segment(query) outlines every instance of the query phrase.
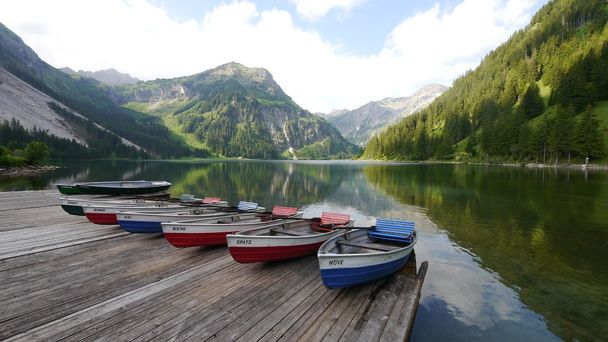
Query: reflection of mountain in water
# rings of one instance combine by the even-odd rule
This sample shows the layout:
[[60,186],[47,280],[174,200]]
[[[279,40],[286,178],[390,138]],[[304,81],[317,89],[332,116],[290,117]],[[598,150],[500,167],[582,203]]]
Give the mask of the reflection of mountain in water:
[[376,188],[371,186],[367,180],[365,174],[358,169],[357,172],[350,173],[342,181],[336,191],[327,198],[328,201],[355,208],[363,214],[372,218],[379,217],[387,217],[404,219],[408,219],[408,213],[404,211],[402,205],[391,197],[387,196]]
[[275,204],[293,205],[298,207],[322,200],[334,191],[339,186],[341,179],[332,175],[335,171],[328,165],[311,165],[303,163],[263,162],[235,162],[229,161],[203,164],[191,169],[178,179],[176,179],[171,189],[172,194],[189,193],[200,195],[221,197],[233,202],[241,200],[255,201],[269,207]]
[[[429,216],[449,233],[457,243],[480,257],[483,264],[500,274],[504,283],[518,289],[523,301],[535,310],[546,317],[552,330],[567,339],[595,340],[608,331],[608,299],[606,295],[608,250],[604,244],[608,239],[608,203],[599,199],[608,198],[606,174],[592,174],[596,181],[585,181],[584,175],[578,172],[497,167],[436,165],[417,165],[413,166],[370,166],[364,170],[370,184],[403,202],[427,208]],[[598,314],[605,318],[598,323]]]

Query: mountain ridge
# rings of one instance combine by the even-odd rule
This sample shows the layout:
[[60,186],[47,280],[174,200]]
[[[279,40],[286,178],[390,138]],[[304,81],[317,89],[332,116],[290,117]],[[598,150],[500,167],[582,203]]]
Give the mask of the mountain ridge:
[[132,84],[142,81],[126,73],[122,73],[114,69],[113,68],[95,71],[86,71],[82,70],[76,71],[68,67],[58,69],[67,74],[73,76],[75,75],[92,78],[104,84],[112,86],[117,85],[128,84]]
[[115,87],[111,90],[116,103],[133,109],[161,117],[165,123],[174,133],[183,137],[195,146],[203,146],[216,153],[229,157],[262,158],[299,158],[326,159],[333,156],[352,157],[358,153],[357,148],[343,139],[339,132],[324,120],[311,114],[297,105],[274,80],[271,73],[262,68],[250,68],[235,62],[230,62],[193,75],[169,79],[162,79]]
[[389,125],[394,124],[398,120],[418,111],[423,108],[449,88],[439,84],[429,84],[419,89],[411,95],[406,97],[388,97],[381,100],[371,101],[356,109],[348,111],[344,110],[332,111],[333,115],[326,116],[327,120],[342,133],[345,138],[351,142],[360,145],[365,145],[373,135],[377,134]]

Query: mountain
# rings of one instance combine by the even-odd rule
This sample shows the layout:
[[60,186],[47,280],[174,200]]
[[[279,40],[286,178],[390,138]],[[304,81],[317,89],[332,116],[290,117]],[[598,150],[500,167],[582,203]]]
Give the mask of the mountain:
[[222,156],[252,158],[280,158],[319,159],[354,157],[358,152],[357,147],[347,142],[334,127],[324,120],[299,107],[290,97],[286,95],[267,70],[260,68],[251,68],[232,62],[195,75],[170,79],[163,79],[112,88],[114,98],[117,103],[131,109],[148,113],[161,118],[167,127],[194,147],[205,148]]
[[[176,157],[195,153],[172,136],[159,119],[118,106],[112,100],[108,95],[108,87],[92,79],[84,77],[73,77],[47,64],[12,31],[0,23],[0,67],[2,71],[4,95],[11,93],[14,100],[0,108],[3,119],[15,119],[20,126],[29,128],[35,126],[39,129],[48,129],[48,135],[72,138],[87,145],[89,151],[81,157],[119,156],[129,157],[156,156]],[[16,128],[16,136],[22,133]],[[28,103],[30,95],[34,102]],[[44,130],[35,134],[44,134]]]
[[328,115],[327,120],[342,133],[343,136],[349,141],[359,145],[365,145],[373,135],[377,133],[390,124],[395,123],[398,119],[403,118],[422,109],[449,88],[438,84],[432,84],[423,87],[409,97],[393,98],[386,98],[382,100],[370,102],[352,111],[342,110],[338,111],[334,111]]
[[588,158],[593,162],[606,161],[608,138],[608,13],[608,3],[604,0],[577,1],[573,0],[555,0],[548,3],[537,12],[528,26],[512,35],[507,41],[485,57],[477,68],[464,74],[453,82],[453,86],[419,113],[406,118],[369,141],[362,158],[403,160],[450,159],[469,161],[558,163],[572,160],[583,162]]
[[115,85],[132,84],[142,81],[138,79],[133,77],[126,73],[121,73],[114,69],[109,69],[97,71],[82,71],[84,70],[75,71],[68,67],[59,69],[62,71],[70,75],[77,75],[92,78],[98,81],[107,85]]

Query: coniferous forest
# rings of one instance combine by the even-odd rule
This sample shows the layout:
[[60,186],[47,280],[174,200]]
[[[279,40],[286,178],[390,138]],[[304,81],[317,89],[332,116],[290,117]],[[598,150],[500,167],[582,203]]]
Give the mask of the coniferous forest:
[[587,158],[593,162],[606,157],[606,142],[608,138],[608,101],[608,70],[608,2],[601,0],[558,0],[549,3],[539,10],[527,27],[513,34],[508,41],[486,56],[475,70],[466,73],[454,81],[453,86],[429,106],[416,115],[409,117],[370,140],[362,157],[368,159],[416,160],[447,160],[503,162],[510,161],[548,163],[566,163],[574,159],[582,162]]

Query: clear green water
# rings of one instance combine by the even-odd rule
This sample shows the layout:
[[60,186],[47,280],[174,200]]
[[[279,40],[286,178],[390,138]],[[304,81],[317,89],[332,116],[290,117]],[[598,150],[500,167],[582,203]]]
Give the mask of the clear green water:
[[306,216],[314,216],[325,210],[348,211],[360,225],[372,223],[377,216],[416,220],[420,235],[416,250],[417,260],[429,260],[430,268],[425,283],[412,337],[412,341],[550,341],[557,340],[602,341],[608,336],[608,173],[565,170],[455,165],[432,165],[341,162],[272,162],[250,161],[162,162],[92,161],[65,164],[65,168],[38,177],[18,178],[0,178],[0,191],[52,188],[53,183],[89,180],[140,179],[172,181],[172,195],[187,193],[221,197],[232,201],[245,200],[256,201],[263,205],[282,204],[303,207]]

